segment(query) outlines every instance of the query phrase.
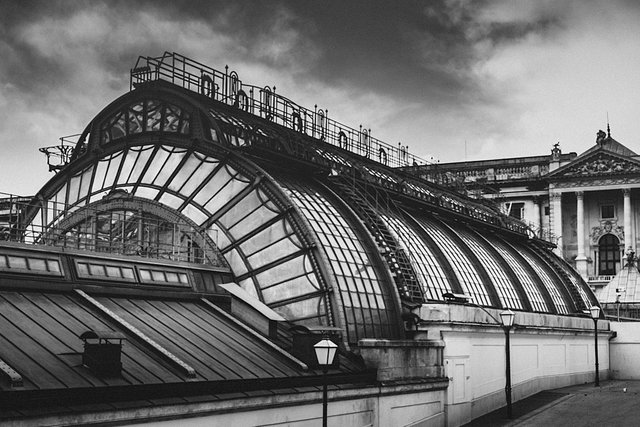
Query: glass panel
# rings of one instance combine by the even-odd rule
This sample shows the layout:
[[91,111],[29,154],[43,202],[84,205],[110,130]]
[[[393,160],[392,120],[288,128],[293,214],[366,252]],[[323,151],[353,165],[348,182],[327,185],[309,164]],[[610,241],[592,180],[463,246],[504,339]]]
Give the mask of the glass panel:
[[106,266],[106,268],[107,276],[110,277],[120,278],[122,277],[121,273],[120,268],[113,266]]
[[147,170],[141,182],[145,183],[150,184],[154,181],[159,172],[163,167],[165,163],[171,154],[171,147],[163,146],[162,145],[154,157]]
[[130,149],[126,153],[122,169],[118,178],[117,183],[120,184],[127,184],[129,176],[138,157],[139,151]]
[[425,230],[434,240],[442,251],[449,262],[465,293],[470,296],[476,304],[488,306],[492,305],[486,288],[475,267],[465,255],[463,251],[453,239],[434,222],[422,217],[417,219]]
[[160,203],[164,204],[174,209],[178,209],[182,204],[184,200],[170,193],[164,193],[161,197],[159,201],[160,201]]
[[73,204],[78,200],[78,196],[79,192],[81,176],[75,176],[70,179],[69,184],[69,194],[67,202],[68,206]]
[[84,263],[78,262],[77,265],[78,274],[83,277],[89,276],[88,264],[86,263]]
[[195,172],[187,181],[180,192],[186,196],[190,196],[193,191],[206,180],[207,177],[212,173],[215,168],[219,163],[217,160],[210,158],[206,158],[205,160]]
[[138,197],[145,198],[149,200],[154,200],[157,195],[158,195],[159,191],[160,190],[152,188],[141,186],[139,187],[138,187],[134,195]]
[[[290,239],[284,237],[281,241],[272,242],[269,246],[254,254],[250,255],[246,255],[249,263],[253,269],[255,269],[285,257],[301,249],[292,243]],[[245,250],[242,246],[241,250]]]
[[558,312],[564,314],[569,314],[569,309],[566,302],[558,288],[558,284],[554,281],[537,259],[528,254],[526,249],[519,247],[514,247],[518,252],[536,272],[549,292]]
[[300,318],[306,318],[310,317],[309,313],[313,313],[313,317],[317,317],[324,316],[326,311],[324,304],[320,297],[314,297],[316,298],[307,299],[276,307],[273,308],[276,312],[287,319],[294,321]]
[[171,105],[167,105],[165,112],[165,117],[163,125],[163,129],[170,132],[177,132],[179,127],[181,112],[181,108]]
[[186,181],[202,163],[201,160],[192,154],[186,161],[178,172],[169,184],[169,188],[177,193]]
[[20,269],[24,269],[24,270],[28,269],[26,261],[26,258],[22,257],[12,256],[8,256],[8,258],[9,264],[11,268]]
[[455,231],[459,236],[475,254],[478,258],[482,266],[492,281],[495,289],[500,299],[501,303],[504,307],[515,309],[523,309],[522,303],[511,281],[500,264],[492,254],[481,243],[476,236],[461,227],[456,227]]
[[193,221],[197,224],[200,225],[206,221],[209,217],[201,210],[190,203],[185,206],[185,208],[180,212]]
[[226,205],[231,201],[231,199],[247,187],[249,184],[234,178],[230,181],[223,187],[219,191],[205,206],[205,209],[213,214]]
[[219,191],[219,189],[228,183],[228,181],[232,179],[232,175],[229,174],[226,167],[224,167],[219,170],[216,173],[194,197],[195,202],[203,206]]
[[135,165],[131,173],[127,182],[133,184],[137,183],[144,168],[147,164],[151,156],[154,152],[153,146],[144,146],[137,149],[140,153]]
[[383,285],[372,266],[371,254],[367,251],[354,230],[349,226],[340,213],[329,200],[322,196],[316,189],[302,183],[279,179],[279,183],[283,186],[293,201],[309,221],[311,226],[318,236],[336,278],[346,318],[353,321],[347,321],[349,328],[348,334],[350,343],[364,337],[381,337],[388,336],[390,323],[389,314],[384,308],[391,306],[388,294],[383,291]]
[[47,271],[46,261],[44,259],[32,258],[28,258],[29,268],[30,270],[43,271]]
[[162,109],[159,101],[153,100],[146,101],[147,113],[147,122],[146,131],[158,131],[161,129],[162,117]]
[[179,152],[175,149],[174,151],[167,159],[167,160],[153,182],[153,184],[159,186],[163,186],[169,178],[178,168],[180,164],[186,153],[187,152]]
[[89,192],[89,187],[90,185],[93,172],[93,166],[92,166],[88,168],[87,168],[81,177],[81,183],[79,193],[79,199],[82,199],[88,196]]
[[521,283],[534,311],[543,312],[548,312],[550,311],[545,301],[543,296],[536,285],[534,279],[531,277],[526,268],[505,245],[500,242],[495,236],[485,236],[491,243],[494,248],[496,249],[509,265],[518,278]]
[[140,133],[144,131],[144,102],[138,102],[130,107],[128,114],[129,133],[132,134]]
[[381,216],[383,220],[401,246],[405,249],[418,276],[419,281],[426,298],[430,300],[443,300],[442,294],[453,291],[446,275],[440,263],[425,240],[424,242],[417,233],[401,218],[390,214]]
[[59,261],[55,260],[49,260],[51,259],[47,260],[47,263],[49,271],[54,272],[61,273],[61,271]]
[[127,268],[123,267],[121,268],[122,276],[123,278],[128,279],[133,279],[135,278],[133,269],[131,268]]
[[105,180],[103,188],[108,188],[112,186],[114,182],[117,173],[121,162],[123,157],[123,152],[120,152],[113,155],[111,159]]

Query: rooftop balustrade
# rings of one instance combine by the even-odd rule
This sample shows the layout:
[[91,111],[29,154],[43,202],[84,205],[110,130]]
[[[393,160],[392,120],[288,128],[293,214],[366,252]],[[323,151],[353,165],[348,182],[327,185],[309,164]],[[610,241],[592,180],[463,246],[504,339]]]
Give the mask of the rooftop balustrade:
[[166,52],[162,57],[140,56],[130,74],[130,90],[142,83],[159,80],[167,81],[191,91],[196,92],[272,122],[347,150],[388,166],[395,167],[424,164],[429,162],[408,152],[408,147],[400,144],[396,146],[384,142],[371,136],[371,129],[360,127],[356,129],[328,118],[328,110],[316,107],[312,110],[304,107],[281,95],[276,93],[276,87],[261,87],[244,83],[236,72],[225,67],[224,72],[220,71],[176,53]]

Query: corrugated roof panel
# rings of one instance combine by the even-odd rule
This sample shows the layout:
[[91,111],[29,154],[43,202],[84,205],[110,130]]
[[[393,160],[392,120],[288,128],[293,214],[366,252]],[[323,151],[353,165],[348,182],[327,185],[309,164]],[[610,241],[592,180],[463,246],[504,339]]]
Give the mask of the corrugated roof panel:
[[88,330],[115,330],[114,326],[104,319],[98,317],[75,298],[68,295],[52,293],[1,291],[0,296],[0,357],[22,375],[25,380],[25,388],[48,389],[52,388],[95,387],[111,385],[144,384],[183,381],[182,377],[178,376],[140,348],[134,342],[126,341],[122,352],[123,376],[114,378],[99,378],[87,368],[82,366],[81,358],[83,343],[78,336]]
[[299,371],[283,360],[264,344],[257,342],[254,338],[196,302],[186,301],[157,300],[137,298],[112,298],[102,297],[96,299],[101,303],[155,341],[162,344],[166,349],[194,367],[199,377],[208,380],[226,380],[289,376],[299,374]]

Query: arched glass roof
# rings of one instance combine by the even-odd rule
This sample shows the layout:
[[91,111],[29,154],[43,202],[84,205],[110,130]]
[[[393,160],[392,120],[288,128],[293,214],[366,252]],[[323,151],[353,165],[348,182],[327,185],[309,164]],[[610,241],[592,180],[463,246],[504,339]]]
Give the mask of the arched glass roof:
[[[85,133],[86,149],[39,192],[29,219],[31,226],[49,229],[64,227],[66,218],[88,205],[103,204],[105,196],[118,190],[125,198],[149,200],[192,222],[199,232],[209,237],[232,270],[234,279],[242,288],[292,322],[342,327],[351,344],[362,338],[397,338],[402,336],[401,305],[444,301],[444,293],[465,293],[482,306],[547,313],[572,314],[597,302],[580,277],[547,249],[534,244],[512,226],[500,228],[488,208],[473,208],[475,202],[401,174],[393,169],[335,147],[326,147],[323,142],[180,88],[164,85],[144,85],[115,101],[94,119]],[[36,233],[25,237],[35,242],[44,235]],[[335,180],[348,171],[349,179]]]

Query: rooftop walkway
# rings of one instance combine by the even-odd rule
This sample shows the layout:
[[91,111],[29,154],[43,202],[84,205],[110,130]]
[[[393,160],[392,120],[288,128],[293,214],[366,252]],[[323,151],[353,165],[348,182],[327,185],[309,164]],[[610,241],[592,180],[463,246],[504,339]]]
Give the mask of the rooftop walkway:
[[640,381],[628,380],[601,381],[600,387],[594,387],[594,383],[590,383],[541,392],[526,399],[513,403],[513,420],[506,419],[506,408],[502,408],[477,419],[468,424],[467,427],[502,426],[606,426],[610,425],[621,426],[638,426],[640,417],[640,406],[638,402],[640,398]]

